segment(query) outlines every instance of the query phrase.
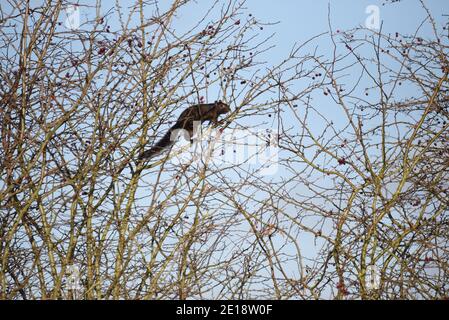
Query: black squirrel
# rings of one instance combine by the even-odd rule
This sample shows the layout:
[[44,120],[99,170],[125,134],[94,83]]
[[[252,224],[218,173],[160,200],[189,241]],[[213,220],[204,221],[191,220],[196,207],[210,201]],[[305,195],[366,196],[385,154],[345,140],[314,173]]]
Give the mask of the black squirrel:
[[151,148],[140,154],[139,160],[152,158],[174,143],[174,136],[175,130],[180,129],[186,130],[189,134],[190,140],[193,135],[194,122],[197,121],[202,123],[208,121],[209,123],[218,124],[218,118],[221,114],[225,114],[231,111],[230,106],[221,101],[217,101],[214,103],[193,105],[184,110],[179,117],[177,121],[159,141]]

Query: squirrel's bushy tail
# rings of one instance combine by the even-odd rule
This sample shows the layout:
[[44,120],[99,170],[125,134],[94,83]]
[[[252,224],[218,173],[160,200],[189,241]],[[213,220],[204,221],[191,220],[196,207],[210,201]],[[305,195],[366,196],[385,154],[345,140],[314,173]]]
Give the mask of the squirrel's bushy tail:
[[145,159],[149,159],[155,156],[160,153],[165,149],[173,144],[176,141],[171,141],[171,135],[172,131],[172,127],[153,147],[145,151],[139,156],[139,160]]

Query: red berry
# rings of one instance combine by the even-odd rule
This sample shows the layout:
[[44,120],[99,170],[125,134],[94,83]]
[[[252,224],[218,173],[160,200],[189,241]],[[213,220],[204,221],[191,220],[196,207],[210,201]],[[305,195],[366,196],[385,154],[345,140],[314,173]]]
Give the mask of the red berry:
[[98,51],[98,54],[101,55],[105,53],[106,52],[106,48],[105,47],[101,47]]

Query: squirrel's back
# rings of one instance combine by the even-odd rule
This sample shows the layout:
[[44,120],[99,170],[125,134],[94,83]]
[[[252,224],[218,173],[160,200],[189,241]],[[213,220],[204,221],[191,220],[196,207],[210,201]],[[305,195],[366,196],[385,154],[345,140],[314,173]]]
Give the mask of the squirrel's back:
[[182,129],[187,130],[191,137],[193,133],[193,125],[196,120],[201,122],[208,121],[216,123],[219,115],[230,112],[230,107],[226,104],[218,100],[217,102],[208,104],[198,104],[189,107],[182,112],[177,121],[159,141],[151,148],[145,151],[139,156],[139,160],[144,159],[148,159],[158,154],[175,142],[171,139],[173,130],[178,129]]

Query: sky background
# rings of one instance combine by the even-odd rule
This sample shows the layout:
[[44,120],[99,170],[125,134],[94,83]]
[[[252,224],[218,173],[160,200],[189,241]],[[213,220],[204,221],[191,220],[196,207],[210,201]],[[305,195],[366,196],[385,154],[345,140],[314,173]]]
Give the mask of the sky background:
[[[384,1],[350,0],[340,0],[336,1],[320,0],[309,1],[287,0],[276,1],[268,0],[250,0],[245,3],[249,13],[259,20],[276,23],[263,29],[266,34],[275,33],[274,37],[269,42],[275,46],[264,56],[269,64],[274,65],[282,61],[296,43],[300,44],[319,34],[329,31],[328,17],[330,16],[333,31],[341,30],[341,31],[353,29],[364,25],[369,15],[366,10],[369,5],[379,5],[380,18],[384,34],[392,34],[413,35],[426,18],[427,14],[418,0],[407,0],[397,3],[383,5]],[[449,2],[445,0],[432,0],[424,2],[440,27],[447,22],[447,17],[442,15],[449,12]],[[305,256],[313,256],[313,252],[321,245],[311,234],[298,234],[298,241]],[[313,47],[317,47],[321,54],[332,55],[332,45],[329,36],[319,38],[313,42]],[[200,11],[189,10],[189,12],[179,16],[177,21],[182,27],[193,25]],[[417,35],[424,38],[433,37],[431,27],[427,22],[421,28]],[[322,105],[323,114],[326,114],[326,108],[330,103],[326,97],[321,95],[315,97],[317,105]],[[339,117],[332,116],[334,111],[328,111],[327,116],[335,119],[336,125],[344,125],[346,121],[344,116],[339,124]],[[413,96],[414,92],[404,86],[399,92],[405,96]],[[292,277],[298,277],[297,269],[293,263],[290,270]],[[308,193],[307,188],[291,191],[304,195]],[[280,177],[289,175],[282,169],[275,174]],[[348,82],[355,81],[359,74],[357,72],[352,78],[348,78]],[[200,2],[196,5],[204,7],[204,2]]]
[[[251,13],[256,19],[273,24],[265,27],[263,32],[265,36],[275,34],[268,44],[275,46],[264,57],[268,65],[276,65],[284,59],[296,43],[300,44],[319,34],[329,31],[328,17],[330,17],[333,30],[346,30],[363,26],[369,14],[365,11],[369,5],[377,5],[380,9],[380,18],[383,24],[383,33],[413,34],[425,19],[427,14],[418,0],[405,0],[398,3],[383,5],[384,1],[348,0],[340,0],[336,1],[320,0],[309,1],[287,0],[274,1],[270,0],[248,0],[245,6],[247,10],[245,14]],[[173,25],[181,30],[188,29],[196,24],[198,20],[210,6],[212,1],[201,0],[190,4],[177,15]],[[449,11],[449,2],[445,0],[430,0],[424,2],[440,26],[448,19],[442,15]],[[332,48],[329,37],[323,37],[316,40],[313,44],[321,54],[331,54]],[[306,253],[312,253],[315,239],[310,234],[308,239],[301,237],[300,242]],[[315,104],[322,106],[326,115],[325,107],[330,103],[328,99],[321,95],[316,97]],[[429,24],[425,24],[418,35],[425,38],[431,35]],[[115,1],[102,1],[103,12],[115,5]],[[135,1],[119,1],[123,8]],[[266,128],[274,128],[276,119],[272,118],[273,124],[266,123]],[[292,266],[292,277],[298,277],[294,266]],[[281,171],[276,173],[278,177],[284,176],[285,172]],[[85,14],[95,14],[95,12],[81,12],[81,17]],[[0,0],[2,8],[6,5],[5,0]],[[333,111],[328,110],[327,116],[331,117]],[[307,189],[295,191],[304,194]],[[116,22],[112,21],[110,23],[113,29]],[[409,92],[404,92],[405,95],[413,95]],[[166,6],[172,1],[165,1]],[[348,78],[349,83],[355,79]],[[338,127],[338,117],[335,123]],[[134,25],[139,23],[137,18]],[[147,19],[151,16],[150,10]],[[241,19],[248,17],[242,15]],[[301,89],[300,83],[297,90]],[[213,100],[217,97],[209,97]],[[134,15],[135,19],[139,15]]]
[[[380,9],[380,18],[383,23],[384,32],[398,32],[402,34],[414,32],[426,17],[426,13],[422,8],[419,0],[407,0],[397,3],[383,5],[386,1],[350,0],[340,0],[336,1],[320,0],[309,1],[287,0],[274,1],[268,0],[250,0],[245,3],[249,13],[258,19],[267,22],[278,23],[265,29],[276,34],[272,42],[277,45],[270,54],[274,63],[290,50],[295,42],[301,43],[316,35],[329,30],[328,22],[329,8],[332,26],[334,30],[342,30],[351,29],[365,24],[367,17],[366,8],[371,5],[377,5]],[[442,14],[448,12],[449,2],[445,0],[429,0],[424,2],[433,14],[435,19],[441,22],[445,20]],[[193,5],[189,3],[188,12],[179,16],[177,22],[181,25],[188,25],[197,21],[196,18],[203,13],[206,6],[204,1],[198,1],[197,6],[203,10],[192,10]],[[428,27],[423,28],[423,36],[430,31]]]

